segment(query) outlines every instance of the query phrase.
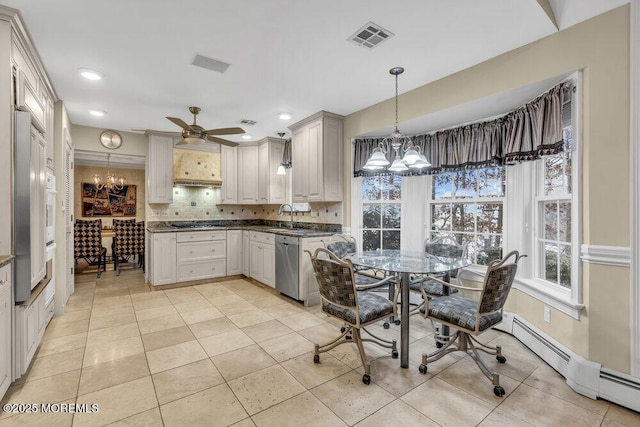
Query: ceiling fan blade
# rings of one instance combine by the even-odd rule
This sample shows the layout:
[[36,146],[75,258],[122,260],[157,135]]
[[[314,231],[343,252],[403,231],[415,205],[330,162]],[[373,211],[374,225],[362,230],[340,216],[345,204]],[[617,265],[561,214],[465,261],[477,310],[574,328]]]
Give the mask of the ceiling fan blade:
[[189,125],[181,119],[180,118],[170,117],[167,116],[166,118],[175,124],[179,126],[184,129],[191,130],[193,130],[190,125]]
[[240,134],[244,134],[245,132],[242,128],[236,127],[232,127],[234,128],[224,128],[205,130],[204,132],[208,135],[225,135]]
[[227,146],[233,147],[238,145],[238,143],[230,141],[220,138],[213,136],[207,136],[207,140],[212,142],[216,142]]
[[132,131],[135,131],[149,133],[155,133],[168,135],[175,136],[180,136],[181,132],[166,131],[151,129],[132,129]]

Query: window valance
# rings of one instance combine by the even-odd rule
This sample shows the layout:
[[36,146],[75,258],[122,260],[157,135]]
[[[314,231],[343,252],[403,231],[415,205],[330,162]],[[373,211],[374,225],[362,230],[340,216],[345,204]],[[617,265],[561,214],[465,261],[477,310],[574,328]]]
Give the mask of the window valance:
[[[447,171],[512,164],[518,162],[535,160],[545,155],[555,154],[564,151],[563,134],[563,109],[570,108],[572,84],[568,82],[563,82],[527,104],[495,120],[474,123],[429,134],[411,136],[414,144],[420,147],[432,166],[422,170],[409,170],[401,175],[414,175],[435,174]],[[384,138],[357,138],[355,142],[354,165],[354,177],[393,174],[388,171],[371,172],[362,169],[373,150]],[[394,153],[390,152],[386,156],[391,163]]]

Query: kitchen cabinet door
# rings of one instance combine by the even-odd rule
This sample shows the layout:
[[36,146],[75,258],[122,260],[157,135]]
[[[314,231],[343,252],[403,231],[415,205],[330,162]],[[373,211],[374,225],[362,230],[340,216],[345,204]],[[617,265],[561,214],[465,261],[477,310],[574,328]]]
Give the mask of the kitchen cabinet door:
[[11,368],[13,346],[12,345],[11,324],[12,313],[11,289],[12,285],[11,276],[11,264],[0,269],[0,400],[9,387],[12,381]]
[[221,198],[221,204],[237,204],[238,200],[238,152],[237,147],[229,147],[221,144],[221,171],[222,175]]
[[242,274],[250,278],[250,232],[243,229],[242,234]]
[[258,204],[258,165],[259,155],[258,146],[242,146],[238,148],[238,204]]
[[264,270],[264,263],[263,248],[260,242],[251,241],[250,246],[250,277],[255,279],[261,281],[263,280]]
[[242,230],[228,230],[227,233],[227,275],[237,275],[242,274],[242,266],[243,262],[242,253],[243,234]]
[[272,287],[275,287],[275,245],[263,245],[263,277],[262,282]]
[[173,199],[173,138],[168,136],[150,135],[149,140],[147,162],[147,201],[151,204],[167,204],[172,203]]
[[30,189],[31,199],[30,203],[31,211],[30,221],[31,278],[31,288],[34,288],[44,277],[46,273],[46,233],[45,229],[46,213],[46,141],[36,128],[32,126],[31,131],[31,153],[30,164],[31,174]]
[[153,233],[150,258],[151,264],[150,268],[152,272],[151,277],[151,284],[156,285],[171,284],[176,282],[176,264],[177,260],[176,243],[176,233]]

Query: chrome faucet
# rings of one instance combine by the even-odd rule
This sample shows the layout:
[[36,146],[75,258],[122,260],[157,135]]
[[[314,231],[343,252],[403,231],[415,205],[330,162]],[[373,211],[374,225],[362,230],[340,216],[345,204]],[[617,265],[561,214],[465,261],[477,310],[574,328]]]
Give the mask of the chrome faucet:
[[293,229],[293,216],[294,210],[292,205],[287,203],[282,203],[279,208],[278,215],[282,215],[285,206],[288,206],[290,209],[290,214],[291,216],[289,228],[292,229]]

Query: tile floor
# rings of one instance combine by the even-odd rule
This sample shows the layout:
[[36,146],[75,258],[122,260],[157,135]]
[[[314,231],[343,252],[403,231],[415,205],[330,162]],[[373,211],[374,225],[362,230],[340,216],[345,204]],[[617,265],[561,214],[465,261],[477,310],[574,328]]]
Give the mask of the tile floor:
[[[82,426],[86,425],[141,426],[300,426],[490,426],[640,426],[640,415],[605,401],[594,401],[573,392],[560,376],[514,338],[494,330],[483,334],[484,340],[503,344],[507,364],[490,363],[500,374],[507,395],[501,399],[494,396],[490,385],[470,359],[454,353],[429,366],[427,375],[418,374],[421,352],[434,350],[431,326],[418,316],[411,319],[411,369],[399,369],[399,362],[375,347],[367,347],[372,362],[372,383],[366,387],[361,380],[363,371],[355,345],[343,345],[321,355],[321,364],[312,363],[313,343],[334,337],[340,325],[315,308],[308,309],[248,280],[233,280],[150,293],[140,270],[125,270],[119,278],[109,270],[98,280],[93,273],[76,275],[76,292],[70,297],[67,313],[52,320],[28,373],[9,389],[2,403],[59,403],[98,404],[97,413],[0,414],[0,426]],[[399,336],[399,326],[386,330],[376,325],[372,329],[384,336]]]

